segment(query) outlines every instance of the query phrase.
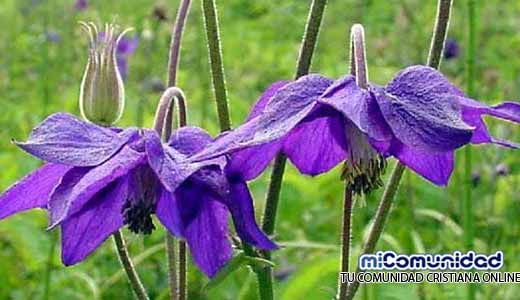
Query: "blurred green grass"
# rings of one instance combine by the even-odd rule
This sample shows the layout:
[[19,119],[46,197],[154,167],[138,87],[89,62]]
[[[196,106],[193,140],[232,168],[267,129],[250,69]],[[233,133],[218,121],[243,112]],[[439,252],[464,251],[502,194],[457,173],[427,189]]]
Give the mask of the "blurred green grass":
[[[120,125],[151,126],[154,108],[159,96],[151,87],[153,82],[164,81],[170,33],[178,1],[133,0],[129,1],[91,1],[88,10],[75,12],[73,1],[57,0],[3,0],[0,4],[0,98],[2,109],[0,116],[0,189],[5,189],[18,178],[38,166],[39,162],[18,150],[10,142],[11,138],[24,139],[32,127],[51,112],[64,111],[78,114],[78,90],[86,58],[86,38],[77,25],[78,20],[91,20],[99,23],[110,21],[133,27],[140,40],[136,53],[129,58],[129,76],[126,81],[127,106]],[[276,290],[278,297],[285,300],[312,299],[330,299],[334,295],[337,277],[342,188],[338,170],[315,178],[302,177],[290,166],[285,177],[279,215],[277,240],[289,243],[275,255],[277,277]],[[218,1],[226,76],[233,124],[240,124],[254,101],[271,82],[292,77],[308,8],[309,1],[263,1],[230,0]],[[331,0],[327,9],[312,70],[336,78],[348,70],[348,29],[355,21],[365,24],[370,78],[373,82],[384,84],[402,67],[425,62],[435,13],[435,1],[407,0],[374,1],[354,0]],[[457,153],[458,168],[448,189],[436,188],[410,172],[405,175],[380,248],[406,252],[443,253],[463,249],[460,202],[463,184],[468,184],[462,177],[462,157]],[[520,221],[520,160],[517,152],[490,147],[475,147],[473,164],[478,183],[474,187],[476,250],[484,252],[505,251],[505,271],[520,271]],[[478,29],[477,72],[477,96],[489,104],[505,99],[518,99],[520,95],[520,33],[520,2],[492,0],[479,3],[480,24]],[[0,222],[0,299],[41,299],[52,234],[45,232],[46,218],[44,212],[29,212]],[[133,299],[125,277],[118,277],[119,265],[110,240],[85,262],[67,269],[59,263],[59,251],[54,252],[51,299]],[[178,83],[188,96],[190,124],[206,127],[213,135],[218,132],[213,96],[210,85],[204,33],[199,1],[194,1],[185,32]],[[167,299],[166,262],[160,247],[165,231],[159,230],[147,238],[127,234],[133,257],[143,256],[138,269],[153,299]],[[463,285],[407,285],[370,285],[360,291],[358,299],[463,299]],[[199,290],[208,281],[192,266],[190,272],[190,299],[254,299],[254,280],[247,269],[242,269],[203,296]],[[458,40],[462,52],[458,58],[443,62],[441,70],[462,88],[465,82],[465,6],[463,1],[455,1],[449,36]],[[376,208],[379,191],[366,200],[366,205],[357,205],[354,214],[354,248],[359,249],[363,233]],[[483,285],[478,287],[478,299],[518,299],[517,285]],[[268,176],[263,176],[251,184],[258,212],[262,209]],[[520,130],[505,123],[490,122],[493,132],[504,137],[520,139]],[[161,23],[151,15],[155,6],[164,9],[169,20]],[[496,171],[499,164],[506,165],[511,173],[500,177]],[[48,35],[55,33],[62,37],[58,43],[49,40]]]

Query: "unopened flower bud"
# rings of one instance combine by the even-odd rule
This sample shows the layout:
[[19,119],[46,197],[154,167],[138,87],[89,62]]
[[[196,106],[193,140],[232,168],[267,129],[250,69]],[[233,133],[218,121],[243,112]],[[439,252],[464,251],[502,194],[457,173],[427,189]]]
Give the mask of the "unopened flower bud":
[[104,34],[99,34],[97,27],[92,23],[81,23],[82,26],[89,35],[90,41],[88,62],[86,67],[81,85],[80,94],[80,109],[83,117],[93,123],[104,125],[110,125],[114,123],[121,117],[124,106],[124,85],[117,65],[116,54],[117,46],[121,38],[128,30],[126,30],[116,36],[116,27],[111,24],[105,26]]

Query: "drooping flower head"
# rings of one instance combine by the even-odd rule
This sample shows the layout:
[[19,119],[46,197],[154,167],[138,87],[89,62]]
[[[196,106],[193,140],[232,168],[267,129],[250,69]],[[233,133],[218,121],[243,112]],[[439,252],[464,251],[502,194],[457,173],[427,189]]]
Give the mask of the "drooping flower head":
[[108,125],[115,123],[121,117],[124,106],[124,87],[121,75],[117,65],[116,51],[123,36],[130,28],[117,35],[115,26],[111,24],[105,25],[105,34],[101,37],[98,33],[97,27],[92,23],[82,23],[81,24],[84,30],[88,33],[90,42],[88,59],[80,89],[80,106],[81,112],[84,118],[94,123]]
[[279,151],[285,154],[302,173],[315,176],[329,170],[340,162],[349,159],[349,153],[358,151],[357,137],[346,126],[353,126],[366,137],[371,147],[384,156],[393,156],[423,177],[437,185],[446,185],[453,170],[454,150],[466,144],[491,143],[516,149],[520,148],[516,143],[492,137],[482,119],[483,114],[520,123],[520,104],[513,102],[507,102],[494,106],[489,106],[467,97],[438,71],[427,66],[413,66],[401,70],[385,88],[370,84],[367,90],[359,88],[353,76],[349,75],[334,81],[317,74],[307,75],[291,83],[281,82],[273,84],[262,96],[253,109],[247,122],[219,138],[211,145],[193,157],[194,161],[205,159],[224,153],[234,153],[230,167],[239,170],[247,170],[249,179],[256,177]]
[[155,130],[134,128],[120,129],[107,128],[83,121],[65,113],[57,113],[50,116],[33,130],[28,141],[16,144],[27,152],[45,161],[45,165],[22,179],[0,196],[0,220],[15,213],[34,208],[46,208],[49,214],[49,229],[60,226],[62,239],[62,260],[65,265],[73,265],[83,260],[114,232],[125,226],[135,233],[149,234],[154,228],[151,216],[155,213],[160,221],[174,234],[186,239],[191,250],[196,264],[209,276],[213,276],[230,259],[232,254],[227,229],[227,216],[230,211],[238,233],[243,240],[262,249],[272,249],[276,247],[260,230],[256,224],[249,192],[244,182],[228,179],[222,171],[225,164],[224,157],[193,163],[188,161],[188,155],[197,151],[212,140],[202,129],[187,127],[174,132],[171,137],[169,143],[163,144]]

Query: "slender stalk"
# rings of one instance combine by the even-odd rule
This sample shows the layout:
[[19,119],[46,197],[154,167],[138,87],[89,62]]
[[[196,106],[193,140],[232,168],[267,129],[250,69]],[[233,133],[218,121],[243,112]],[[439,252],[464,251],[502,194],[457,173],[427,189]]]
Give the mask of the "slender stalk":
[[[172,32],[172,36],[169,51],[167,82],[168,90],[176,86],[178,68],[179,64],[182,38],[187,18],[191,4],[191,0],[181,0]],[[185,299],[186,291],[187,287],[186,282],[186,267],[182,271],[180,266],[186,266],[186,254],[181,255],[181,243],[185,251],[184,242],[179,241],[179,273],[177,277],[175,265],[176,264],[175,247],[175,241],[167,229],[165,241],[166,247],[168,275],[169,281],[170,296],[172,300],[177,299]],[[155,128],[159,133],[163,135],[163,139],[168,140],[171,133],[172,127],[173,103],[170,98],[167,108],[165,118],[159,117],[159,122],[163,121],[165,123]],[[180,89],[170,91],[175,91],[175,95],[170,95],[177,99],[179,112],[179,126],[186,126],[186,108],[184,95]]]
[[46,300],[50,299],[51,289],[51,280],[54,261],[54,254],[57,242],[58,242],[58,237],[55,231],[51,233],[50,245],[48,254],[47,259],[47,264],[45,272],[44,283],[44,295],[43,299]]
[[222,57],[220,41],[218,19],[218,14],[214,0],[202,0],[203,17],[205,26],[211,72],[211,76],[214,89],[218,116],[221,131],[228,131],[231,127],[231,122],[227,99],[227,94]]
[[168,280],[168,284],[170,292],[170,296],[172,300],[176,299],[175,295],[178,288],[177,281],[177,273],[175,272],[176,268],[175,267],[176,263],[175,250],[175,241],[173,236],[168,232],[166,232],[165,242],[166,248],[167,258]]
[[[309,13],[297,62],[297,66],[295,74],[296,79],[308,73],[310,68],[323,16],[327,2],[327,0],[313,0],[311,4]],[[262,223],[262,228],[265,233],[269,235],[273,235],[275,227],[277,211],[282,181],[286,163],[286,158],[283,153],[279,153],[275,158],[267,193],[263,218]],[[269,300],[273,299],[273,271],[271,267],[265,267],[257,272],[259,284],[260,300]],[[271,258],[270,252],[264,250],[264,255],[267,259]]]
[[179,266],[178,264],[179,270],[179,279],[178,292],[177,292],[179,300],[186,300],[187,298],[187,246],[185,241],[181,240],[179,242]]
[[[351,55],[350,60],[350,73],[355,76],[357,85],[363,89],[368,89],[368,74],[366,60],[366,54],[364,38],[364,28],[359,24],[355,24],[351,30],[351,39],[350,51]],[[349,271],[351,236],[352,209],[353,201],[353,193],[349,184],[346,184],[344,193],[343,210],[342,236],[341,247],[341,252],[340,273],[345,273]],[[347,296],[347,291],[348,285],[341,282],[341,276],[339,276],[337,299],[341,300],[345,300]]]
[[122,233],[118,230],[113,234],[113,238],[115,243],[117,252],[121,263],[126,273],[129,280],[131,286],[138,300],[149,300],[145,289],[141,282],[133,264],[129,256],[128,250],[127,250]]
[[[463,209],[462,213],[463,217],[464,241],[467,252],[468,251],[473,249],[474,237],[473,211],[472,202],[472,151],[470,147],[466,146],[464,154],[465,170],[464,176],[465,178],[463,205]],[[468,14],[468,33],[467,68],[467,92],[469,96],[475,96],[475,64],[476,40],[475,36],[476,26],[475,0],[468,0],[467,4]],[[476,298],[476,288],[475,284],[468,283],[467,288],[467,300],[473,300]]]
[[437,14],[428,58],[428,65],[433,68],[438,69],[440,64],[443,52],[444,47],[444,43],[446,39],[447,35],[452,4],[452,0],[438,0]]
[[191,0],[183,0],[180,4],[177,14],[176,20],[172,32],[172,37],[169,50],[168,73],[167,82],[167,86],[171,87],[176,85],[177,74],[180,57],[180,50],[183,33],[188,14],[190,8]]
[[[345,186],[344,196],[343,211],[342,237],[341,246],[341,254],[340,271],[341,273],[349,271],[350,247],[351,241],[351,230],[352,208],[353,201],[352,196],[352,192],[351,187]],[[337,299],[341,300],[346,299],[347,293],[347,289],[348,285],[341,282],[341,275],[338,284],[338,290]]]
[[[391,174],[389,182],[386,186],[377,211],[374,222],[363,248],[362,254],[372,253],[382,233],[394,198],[404,171],[406,167],[398,161]],[[450,0],[439,0],[438,4],[436,20],[428,57],[428,66],[438,69],[440,64],[440,58],[443,50],[448,28],[452,1]],[[359,281],[354,281],[347,288],[347,299],[350,300],[354,298],[356,292],[359,287]],[[356,273],[361,271],[358,266]]]

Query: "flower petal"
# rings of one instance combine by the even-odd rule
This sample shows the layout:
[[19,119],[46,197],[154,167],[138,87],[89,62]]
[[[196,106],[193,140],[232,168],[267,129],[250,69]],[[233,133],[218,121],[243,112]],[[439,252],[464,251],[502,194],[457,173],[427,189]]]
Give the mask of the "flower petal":
[[320,102],[331,106],[342,113],[346,118],[350,120],[363,132],[373,139],[378,140],[391,140],[391,131],[380,112],[377,103],[374,98],[373,94],[368,91],[357,86],[355,79],[352,75],[348,75],[335,81],[324,93],[320,98]]
[[[392,93],[387,93],[383,89],[377,88],[372,88],[383,116],[397,138],[405,144],[413,148],[426,152],[446,152],[457,148],[469,142],[471,138],[473,128],[469,127],[462,119],[460,109],[455,96],[451,94],[429,94],[427,86],[422,89],[408,82],[404,82],[401,87],[402,93],[396,88],[393,88]],[[411,89],[416,88],[418,90],[404,90],[407,88]]]
[[347,158],[347,144],[345,132],[345,119],[340,113],[325,105],[320,104],[317,109],[295,127],[284,141],[283,151],[300,172],[307,175],[315,176],[328,171]]
[[84,260],[88,256],[104,242],[110,235],[123,226],[123,219],[121,211],[128,192],[128,179],[124,177],[110,184],[100,191],[78,212],[70,217],[61,224],[62,240],[62,261],[67,266],[73,265]]
[[471,141],[472,144],[493,143],[503,146],[518,149],[520,149],[520,145],[512,142],[492,137],[489,133],[485,124],[482,118],[483,115],[488,115],[492,116],[517,123],[520,123],[520,104],[515,102],[505,102],[495,106],[489,106],[469,98],[461,97],[457,97],[458,101],[462,108],[462,116],[464,121],[468,124],[475,127]]
[[209,277],[213,277],[230,259],[232,255],[232,250],[228,235],[227,221],[228,213],[226,207],[214,199],[199,186],[190,182],[186,182],[175,192],[175,197],[179,202],[179,207],[184,229],[184,235],[189,246],[195,264]]
[[288,133],[303,119],[310,113],[318,98],[326,89],[331,84],[331,80],[316,74],[313,74],[302,77],[294,82],[290,83],[278,90],[275,94],[268,102],[261,114],[240,126],[234,130],[221,136],[202,151],[195,155],[192,159],[197,161],[219,156],[241,149],[248,147],[267,143],[278,139],[284,136]]
[[75,166],[93,166],[101,164],[112,156],[131,140],[137,138],[138,134],[137,129],[133,128],[129,128],[119,133],[117,133],[112,130],[90,123],[81,120],[72,115],[65,113],[57,113],[50,116],[34,129],[26,142],[15,143],[27,152],[45,161]]
[[206,160],[199,162],[190,162],[185,155],[179,152],[173,148],[162,144],[158,135],[155,131],[144,131],[145,146],[149,164],[165,188],[170,192],[174,192],[178,186],[192,174],[199,169],[203,167],[213,165],[222,166],[225,162],[225,158],[221,157],[220,159]]
[[260,145],[254,146],[237,151],[232,154],[226,166],[225,171],[228,177],[233,178],[241,179],[245,181],[253,180],[261,174],[281,149],[284,138],[282,138],[271,142]]
[[433,183],[440,186],[446,186],[453,171],[454,165],[454,152],[450,151],[443,153],[431,153],[423,152],[396,141],[392,145],[389,151],[393,155],[402,163],[404,164],[421,176]]
[[181,220],[177,200],[174,194],[170,192],[163,188],[161,188],[159,194],[157,206],[155,214],[160,221],[169,231],[172,235],[179,236],[184,236],[184,231],[183,224]]
[[254,105],[246,119],[246,121],[248,121],[261,114],[267,104],[275,94],[276,92],[291,82],[289,81],[279,81],[270,85],[263,93]]
[[398,73],[390,83],[385,87],[386,91],[398,97],[405,97],[411,101],[415,99],[419,102],[428,101],[435,101],[437,95],[444,94],[449,94],[458,96],[462,96],[464,94],[458,88],[451,84],[443,74],[433,68],[427,66],[417,65],[408,67]]
[[169,139],[169,146],[170,146],[179,152],[185,155],[192,155],[197,152],[201,151],[204,147],[213,141],[212,137],[204,130],[198,127],[186,126],[188,127],[182,127],[178,129],[173,132]]
[[254,246],[266,250],[273,250],[279,247],[269,239],[260,229],[256,223],[252,198],[246,183],[243,181],[235,181],[231,183],[231,192],[228,197],[222,199],[231,213],[236,230],[241,239]]
[[72,167],[58,164],[48,163],[24,177],[6,190],[0,197],[0,219],[3,219],[16,213],[34,208],[46,208],[48,202],[51,194],[54,189],[59,183],[62,177]]
[[53,228],[69,216],[79,211],[96,194],[112,182],[127,174],[137,166],[146,162],[146,155],[135,151],[126,146],[111,159],[99,166],[92,168],[76,168],[67,173],[59,186],[57,186],[55,192],[49,201],[49,212],[50,216],[49,223],[49,228]]

